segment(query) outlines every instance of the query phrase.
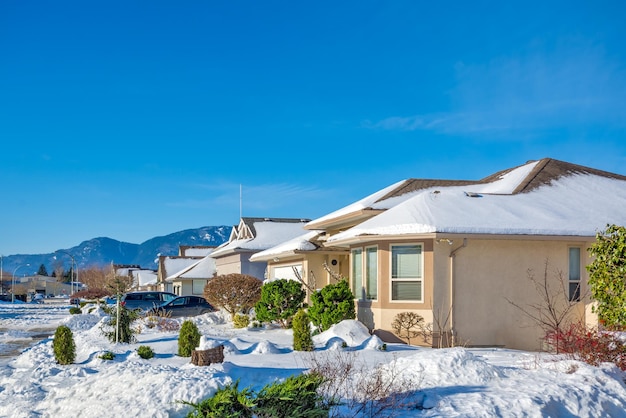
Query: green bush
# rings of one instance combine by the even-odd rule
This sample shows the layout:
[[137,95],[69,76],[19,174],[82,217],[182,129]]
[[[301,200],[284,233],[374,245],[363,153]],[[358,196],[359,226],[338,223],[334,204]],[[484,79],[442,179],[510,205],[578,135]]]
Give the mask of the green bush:
[[69,313],[73,315],[76,314],[82,314],[82,309],[78,307],[72,307],[69,309]]
[[349,287],[347,280],[342,280],[335,284],[330,284],[318,291],[311,294],[311,305],[308,311],[311,321],[320,331],[324,331],[328,329],[333,325],[347,319],[355,319],[356,315],[355,310],[354,297]]
[[179,334],[178,345],[178,355],[182,357],[190,357],[193,350],[194,350],[199,346],[201,335],[197,327],[194,323],[189,320],[185,320],[181,326]]
[[233,322],[234,328],[245,328],[249,325],[250,321],[248,315],[240,314],[235,314],[233,318]]
[[154,357],[154,352],[152,348],[149,346],[143,345],[138,347],[137,352],[139,356],[143,359],[150,359]]
[[58,364],[66,365],[71,364],[74,362],[76,355],[76,348],[72,332],[69,327],[62,325],[56,329],[53,341],[53,350],[55,358]]
[[293,348],[297,351],[313,351],[314,347],[312,339],[309,317],[304,309],[300,309],[294,317],[292,325],[293,329]]
[[119,327],[118,324],[118,314],[116,306],[107,307],[103,307],[103,310],[109,315],[109,319],[101,325],[101,331],[104,336],[108,338],[110,342],[115,343],[119,342],[126,343],[132,343],[136,341],[136,336],[141,330],[137,327],[133,327],[133,323],[140,318],[141,314],[138,310],[130,310],[120,305],[119,309]]
[[293,317],[303,304],[306,294],[299,281],[292,280],[280,279],[264,284],[261,289],[261,298],[255,307],[256,316],[259,321],[266,322],[278,321],[283,328],[289,328]]
[[105,352],[99,356],[100,359],[107,360],[112,360],[115,358],[115,354],[109,351],[107,351]]
[[250,418],[254,417],[259,418],[315,418],[328,417],[329,405],[317,391],[325,380],[318,374],[314,373],[288,377],[285,381],[279,383],[275,382],[265,386],[257,393],[247,389],[239,390],[236,383],[220,389],[211,397],[196,404],[188,402],[182,402],[195,408],[187,416],[188,418],[231,417]]

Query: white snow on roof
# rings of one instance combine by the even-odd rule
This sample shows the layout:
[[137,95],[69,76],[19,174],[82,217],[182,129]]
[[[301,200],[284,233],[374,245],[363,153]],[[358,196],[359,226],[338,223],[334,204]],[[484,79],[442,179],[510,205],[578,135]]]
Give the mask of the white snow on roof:
[[215,259],[211,258],[209,255],[201,259],[195,259],[193,263],[185,268],[170,275],[164,281],[171,281],[175,279],[208,279],[213,277],[216,271]]
[[402,184],[408,180],[402,180],[370,195],[360,200],[342,208],[309,222],[314,224],[336,218],[373,206],[375,202],[390,192],[402,185]]
[[165,257],[164,262],[165,273],[166,273],[168,277],[181,271],[196,263],[200,258],[192,258],[176,256],[170,257]]
[[539,161],[534,161],[514,169],[509,172],[504,174],[496,181],[490,183],[473,185],[470,188],[470,190],[480,193],[505,194],[511,194],[519,186],[520,182],[526,178],[539,162]]
[[506,234],[593,236],[611,223],[626,225],[626,181],[587,174],[573,174],[526,193],[514,195],[492,195],[486,194],[470,198],[464,191],[467,187],[459,186],[438,188],[438,192],[424,191],[410,199],[348,230],[329,238],[329,243],[365,235],[396,235],[441,232],[450,233]]
[[[409,192],[399,196],[395,196],[381,201],[377,201],[399,187],[408,180],[402,180],[343,208],[309,222],[313,225],[349,214],[370,207],[376,210],[385,210],[396,206],[426,191],[439,190],[446,186],[434,186],[430,188]],[[516,168],[507,173],[503,174],[499,179],[493,182],[484,184],[479,183],[463,186],[464,190],[472,191],[478,193],[505,194],[511,194],[536,166],[540,162],[537,160]]]
[[251,239],[235,240],[222,245],[212,252],[211,257],[219,256],[234,251],[238,249],[242,250],[259,251],[265,250],[281,243],[289,240],[305,232],[303,228],[304,223],[300,222],[257,221],[254,221],[254,228],[256,232],[255,237]]
[[273,256],[296,251],[312,251],[316,249],[316,245],[309,241],[319,235],[320,231],[311,231],[263,251],[257,253],[250,257],[250,261],[259,261],[263,259],[270,258]]
[[145,286],[155,284],[157,283],[157,273],[152,270],[132,270],[132,274],[136,281],[139,286]]
[[194,256],[203,257],[208,255],[212,252],[214,248],[206,248],[190,247],[188,248],[184,248],[184,256]]

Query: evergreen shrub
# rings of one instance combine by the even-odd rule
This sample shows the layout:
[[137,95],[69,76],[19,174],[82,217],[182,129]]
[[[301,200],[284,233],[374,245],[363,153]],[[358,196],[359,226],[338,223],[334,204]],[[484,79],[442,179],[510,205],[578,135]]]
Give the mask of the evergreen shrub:
[[280,279],[264,284],[261,289],[261,298],[255,307],[255,311],[257,319],[262,322],[268,322],[277,321],[284,328],[289,328],[293,317],[302,306],[306,295],[306,293],[300,282],[294,280]]
[[143,359],[150,359],[154,357],[154,352],[152,348],[149,346],[143,345],[138,347],[137,352],[139,356]]
[[308,311],[311,321],[320,331],[324,331],[328,329],[333,325],[348,319],[355,319],[356,315],[354,301],[354,297],[349,287],[348,281],[344,279],[334,284],[330,284],[318,291],[311,294],[311,305]]
[[190,357],[193,350],[194,350],[198,347],[200,343],[201,335],[196,325],[190,320],[187,320],[182,323],[179,334],[178,343],[178,355],[182,357]]
[[69,309],[69,313],[73,315],[77,314],[81,314],[82,313],[82,309],[78,307],[72,307]]
[[71,329],[64,325],[60,325],[55,332],[53,342],[53,350],[55,358],[58,364],[66,365],[71,364],[74,362],[76,355],[76,348]]
[[311,334],[310,321],[305,309],[300,309],[294,317],[292,322],[293,334],[293,348],[297,351],[313,351],[314,347]]
[[245,328],[249,325],[250,321],[249,317],[248,315],[240,314],[235,314],[233,318],[233,322],[234,328]]

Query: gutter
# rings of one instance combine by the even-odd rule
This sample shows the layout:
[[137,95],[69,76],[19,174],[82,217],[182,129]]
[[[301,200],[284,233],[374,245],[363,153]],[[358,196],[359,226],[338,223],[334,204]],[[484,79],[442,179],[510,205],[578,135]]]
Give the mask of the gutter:
[[455,339],[454,314],[454,275],[455,277],[454,260],[456,255],[459,251],[467,246],[467,238],[463,238],[463,242],[462,245],[451,251],[449,256],[450,258],[450,276],[449,280],[450,302],[450,320],[451,342],[451,346],[454,347],[456,342]]

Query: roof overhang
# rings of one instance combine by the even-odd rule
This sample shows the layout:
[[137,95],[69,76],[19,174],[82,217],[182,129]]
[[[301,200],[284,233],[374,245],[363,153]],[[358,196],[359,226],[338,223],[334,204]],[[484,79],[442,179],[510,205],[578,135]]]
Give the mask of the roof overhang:
[[340,215],[331,219],[314,220],[308,223],[304,227],[305,230],[313,230],[318,229],[322,230],[339,229],[351,227],[377,215],[385,211],[380,209],[365,208],[360,210]]

